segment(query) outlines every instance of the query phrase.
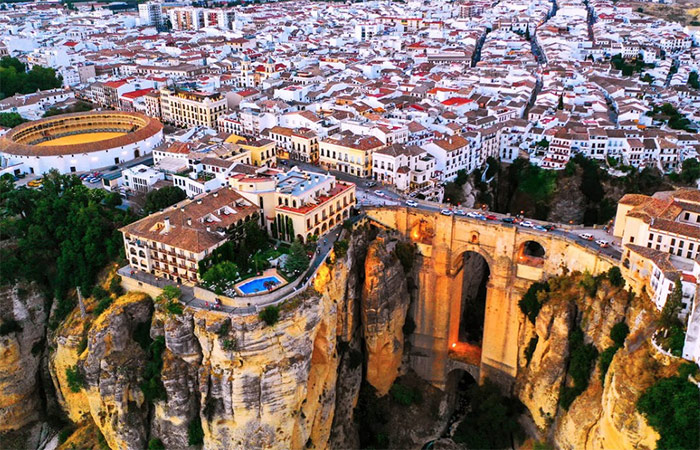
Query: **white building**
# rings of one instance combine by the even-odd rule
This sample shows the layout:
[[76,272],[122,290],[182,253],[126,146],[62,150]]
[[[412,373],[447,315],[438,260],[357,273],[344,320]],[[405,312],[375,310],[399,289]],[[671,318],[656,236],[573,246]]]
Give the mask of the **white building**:
[[158,181],[165,179],[165,175],[161,172],[148,167],[142,164],[140,164],[122,171],[122,185],[126,186],[134,191],[145,192],[150,191]]
[[150,2],[146,2],[148,3],[143,3],[138,6],[140,20],[142,26],[161,26],[163,23],[162,5],[160,3]]

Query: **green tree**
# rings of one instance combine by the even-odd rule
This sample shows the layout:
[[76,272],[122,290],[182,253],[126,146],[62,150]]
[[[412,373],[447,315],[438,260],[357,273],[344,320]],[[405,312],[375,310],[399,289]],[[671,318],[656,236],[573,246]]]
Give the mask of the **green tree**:
[[641,76],[641,81],[645,82],[650,84],[653,83],[654,79],[649,73],[645,73],[645,74]]
[[199,445],[203,444],[204,433],[202,428],[200,416],[196,416],[190,423],[188,427],[188,445]]
[[159,211],[183,200],[187,198],[186,193],[180,188],[176,186],[168,186],[148,192],[145,197],[144,212],[146,214],[150,214]]
[[465,169],[461,169],[457,171],[456,177],[454,183],[461,187],[465,185],[468,180],[468,175]]
[[625,281],[622,275],[621,271],[618,266],[614,266],[609,269],[607,273],[607,277],[611,285],[615,287],[621,288],[625,286]]
[[82,373],[79,367],[77,365],[71,366],[65,368],[66,380],[71,391],[75,393],[80,392],[85,385],[85,381]]
[[563,110],[564,108],[563,94],[561,94],[558,101],[557,109],[559,110]]
[[284,267],[285,271],[290,274],[299,274],[309,266],[309,259],[306,250],[300,240],[295,240],[290,247],[290,251],[285,262]]
[[684,160],[682,164],[682,168],[680,176],[682,181],[688,184],[695,184],[700,176],[700,163],[697,159],[693,158],[689,158]]
[[10,128],[14,128],[14,127],[27,121],[27,120],[23,118],[20,114],[13,112],[9,113],[0,113],[0,126]]
[[674,288],[670,294],[668,295],[660,316],[659,323],[661,327],[667,329],[679,324],[679,320],[678,315],[682,307],[682,284],[680,280],[676,280]]
[[165,450],[165,447],[163,443],[160,439],[156,438],[153,438],[148,441],[148,445],[147,449],[150,450]]
[[0,99],[12,96],[17,93],[24,94],[36,92],[38,90],[46,90],[60,87],[62,83],[61,77],[56,75],[55,69],[35,65],[27,73],[25,65],[15,58],[5,56],[0,61]]
[[464,192],[461,186],[454,182],[449,182],[445,184],[443,197],[444,201],[453,205],[459,205],[465,201],[465,197]]
[[698,71],[694,71],[690,73],[688,80],[688,84],[691,88],[696,89],[700,89],[700,83],[698,79]]
[[222,294],[224,289],[227,287],[229,283],[235,281],[239,275],[238,267],[232,262],[228,261],[224,261],[214,265],[207,270],[202,277],[203,282],[208,286],[215,289],[218,294]]
[[688,371],[696,371],[698,367],[687,369],[683,366],[681,372],[676,376],[659,380],[642,394],[637,401],[637,409],[647,420],[649,424],[659,433],[660,437],[657,442],[657,449],[683,449],[700,448],[700,408],[698,404],[698,389],[696,385],[688,380]]
[[280,310],[278,306],[271,305],[264,308],[259,314],[260,319],[264,321],[268,326],[272,326],[278,322],[280,314]]
[[482,386],[474,384],[467,389],[466,397],[470,405],[469,411],[457,428],[454,435],[455,442],[464,443],[467,448],[489,449],[502,448],[511,448],[514,441],[518,443],[524,441],[525,435],[518,418],[525,408],[517,399],[503,396],[498,386],[486,378]]

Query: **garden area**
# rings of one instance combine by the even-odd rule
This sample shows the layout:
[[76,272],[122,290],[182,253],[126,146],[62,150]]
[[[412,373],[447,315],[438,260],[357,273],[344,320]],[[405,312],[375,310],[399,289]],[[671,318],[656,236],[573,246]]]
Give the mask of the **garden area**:
[[[309,239],[306,245],[297,240],[290,244],[270,238],[266,230],[253,220],[244,224],[238,232],[237,236],[216,249],[211,255],[199,262],[199,271],[203,286],[219,295],[224,295],[232,297],[236,295],[235,286],[242,281],[252,278],[261,276],[267,269],[276,268],[276,273],[290,283],[306,270],[316,249],[317,239]],[[270,281],[263,284],[266,291],[274,290],[285,283]]]

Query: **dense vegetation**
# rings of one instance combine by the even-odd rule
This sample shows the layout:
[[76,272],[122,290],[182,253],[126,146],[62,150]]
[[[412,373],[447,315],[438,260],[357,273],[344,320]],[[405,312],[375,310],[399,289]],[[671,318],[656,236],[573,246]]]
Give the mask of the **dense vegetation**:
[[656,120],[668,124],[669,127],[676,130],[685,130],[691,132],[696,132],[696,129],[692,125],[691,121],[681,114],[674,106],[669,103],[665,103],[660,106],[656,105],[647,114]]
[[696,375],[698,370],[697,366],[687,362],[680,369],[676,376],[659,380],[641,395],[637,403],[637,410],[644,415],[648,422],[660,435],[657,445],[658,449],[695,449],[700,448],[700,407],[698,401],[698,387],[688,380],[689,375]]
[[44,90],[61,87],[62,81],[60,75],[57,76],[54,69],[40,66],[33,66],[31,70],[27,71],[25,64],[21,62],[16,58],[4,56],[0,61],[0,100],[4,98],[13,96],[17,93],[22,94],[34,93],[38,90]]
[[526,409],[518,399],[503,396],[498,386],[487,379],[483,385],[473,384],[467,389],[466,396],[470,404],[469,411],[456,430],[453,438],[455,442],[464,443],[467,448],[482,449],[511,448],[514,440],[520,444],[526,436],[518,420],[518,418]]
[[206,258],[199,262],[199,272],[203,278],[213,266],[226,261],[234,263],[236,268],[241,274],[245,274],[251,271],[256,271],[261,270],[267,267],[265,258],[258,258],[258,252],[268,250],[270,246],[269,239],[266,230],[261,227],[255,220],[251,220],[242,224],[242,227],[234,232],[239,238],[237,241],[232,240],[227,242],[216,249]]
[[645,64],[641,55],[637,57],[627,60],[624,59],[620,53],[611,57],[611,65],[617,70],[621,70],[623,76],[630,76],[637,72],[642,72],[645,67],[653,68],[655,64]]
[[145,202],[143,210],[144,214],[148,215],[166,208],[187,198],[186,193],[180,188],[176,186],[166,186],[159,189],[153,190],[148,192],[145,197]]
[[163,362],[162,355],[165,349],[165,341],[163,336],[158,336],[148,345],[148,358],[143,376],[143,380],[140,386],[146,400],[151,403],[157,400],[165,400],[167,394],[161,379],[161,373]]
[[202,428],[201,420],[198,414],[190,423],[188,427],[188,445],[199,445],[203,444],[204,433]]
[[[672,177],[666,178],[658,169],[649,167],[639,171],[632,167],[620,165],[613,157],[608,161],[600,161],[586,158],[579,154],[571,159],[564,170],[556,171],[539,168],[523,158],[518,158],[511,164],[502,164],[494,158],[488,158],[488,170],[485,177],[482,170],[478,169],[472,174],[472,181],[476,190],[476,205],[487,205],[491,211],[516,215],[522,212],[525,216],[541,220],[582,223],[589,225],[606,223],[615,216],[617,202],[624,193],[637,193],[650,195],[660,190],[671,189],[669,181],[675,181]],[[700,168],[696,171],[689,170],[685,176],[678,180],[691,185],[700,175]],[[607,165],[613,166],[624,173],[624,176],[614,177],[607,172]],[[573,201],[577,203],[574,209],[557,210],[557,206]]]
[[675,356],[681,356],[685,338],[685,331],[683,322],[680,320],[678,315],[682,308],[683,293],[682,290],[682,284],[680,280],[676,280],[674,288],[667,298],[661,313],[658,324],[659,328],[657,339],[663,348],[669,351]]
[[565,383],[562,387],[559,402],[562,407],[567,411],[575,398],[585,391],[588,386],[591,373],[594,367],[594,363],[598,356],[598,352],[594,345],[584,343],[584,333],[580,327],[576,327],[571,332],[569,338],[569,352],[570,354],[567,375],[571,378],[572,383]]
[[27,121],[19,114],[15,112],[8,113],[0,113],[0,127],[12,128],[18,125]]
[[274,305],[271,305],[264,308],[259,314],[260,319],[264,322],[269,326],[272,326],[278,322],[280,314],[280,308]]
[[629,328],[625,322],[622,321],[615,324],[612,328],[610,334],[613,344],[605,349],[599,356],[600,379],[603,384],[609,367],[616,352],[623,346],[629,332]]
[[528,318],[534,326],[536,319],[543,304],[547,301],[550,288],[548,282],[533,282],[530,286],[524,295],[523,295],[518,304],[521,310]]
[[84,112],[92,110],[93,106],[91,104],[81,101],[77,102],[64,108],[50,107],[43,115],[43,117],[49,117],[63,114],[79,112]]
[[0,283],[8,283],[18,280],[37,281],[50,297],[55,297],[59,303],[52,322],[54,326],[73,309],[74,301],[69,296],[70,291],[79,286],[83,293],[90,293],[98,272],[109,262],[113,261],[123,253],[122,239],[118,229],[135,218],[129,213],[115,207],[121,203],[118,195],[101,190],[87,188],[77,177],[52,171],[44,177],[43,188],[39,190],[22,187],[15,189],[11,177],[3,176],[0,180],[0,239],[12,239],[13,245],[0,249]]

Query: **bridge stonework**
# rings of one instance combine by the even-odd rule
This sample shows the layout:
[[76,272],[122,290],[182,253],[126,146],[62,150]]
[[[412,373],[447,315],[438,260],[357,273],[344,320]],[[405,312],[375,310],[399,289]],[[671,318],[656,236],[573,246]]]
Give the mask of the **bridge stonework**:
[[[394,229],[417,244],[420,255],[417,259],[418,294],[411,310],[417,327],[411,337],[412,351],[412,368],[423,378],[439,388],[444,389],[450,371],[464,366],[465,361],[455,362],[458,357],[452,349],[457,345],[461,312],[462,288],[463,266],[464,252],[471,251],[482,255],[488,264],[490,272],[487,288],[483,338],[480,360],[470,363],[475,366],[469,373],[479,373],[480,383],[485,378],[490,378],[505,387],[510,386],[517,374],[519,357],[524,353],[518,344],[520,331],[525,319],[518,306],[518,301],[533,281],[538,281],[567,269],[571,271],[588,271],[594,274],[606,271],[615,264],[614,260],[559,234],[546,233],[498,222],[476,220],[464,217],[446,216],[434,212],[402,207],[364,208],[368,218],[386,227]],[[528,241],[535,241],[545,249],[544,258],[533,260],[521,257],[521,246]]]

